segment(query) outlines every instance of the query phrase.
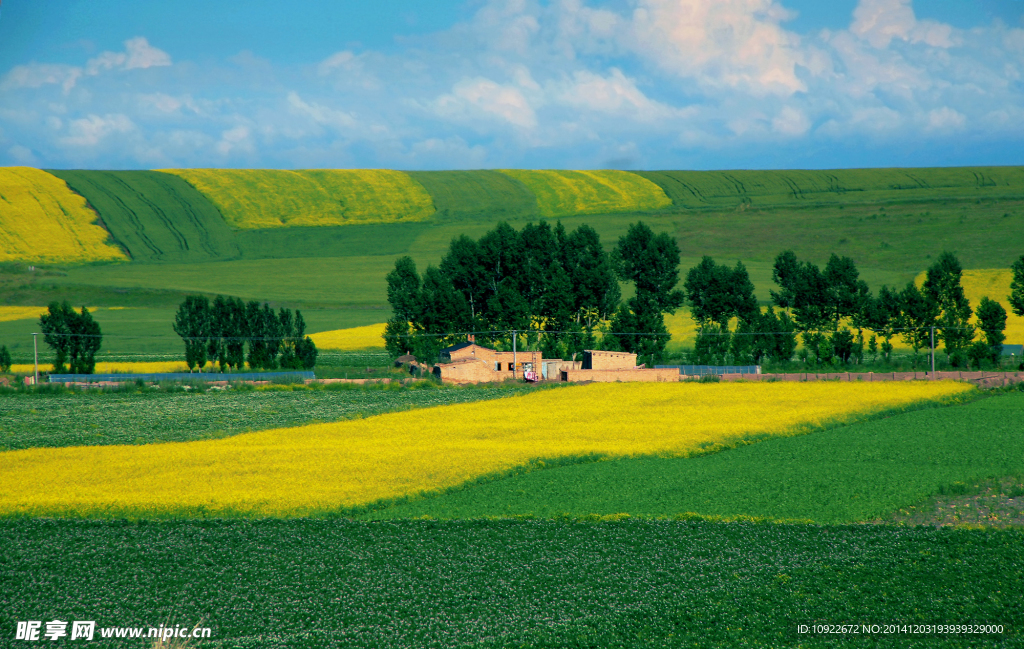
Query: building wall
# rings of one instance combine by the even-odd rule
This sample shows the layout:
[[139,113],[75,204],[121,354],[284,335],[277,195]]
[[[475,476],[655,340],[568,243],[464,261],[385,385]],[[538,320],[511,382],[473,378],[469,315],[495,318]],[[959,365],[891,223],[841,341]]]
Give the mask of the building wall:
[[[629,353],[598,350],[584,350],[590,361],[588,369],[595,370],[609,370],[630,369],[636,367],[636,354]],[[583,366],[586,367],[586,359]]]
[[590,381],[597,382],[677,382],[681,379],[677,369],[655,369],[623,369],[601,370],[566,370],[562,371],[563,380],[574,382]]

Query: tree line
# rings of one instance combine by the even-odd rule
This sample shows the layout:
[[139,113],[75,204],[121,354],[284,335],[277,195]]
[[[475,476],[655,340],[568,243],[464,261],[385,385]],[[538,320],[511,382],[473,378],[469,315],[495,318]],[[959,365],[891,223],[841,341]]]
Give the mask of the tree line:
[[[809,364],[862,362],[865,353],[889,359],[897,336],[917,353],[931,344],[932,327],[952,366],[997,362],[1005,339],[1006,311],[998,301],[985,297],[977,307],[977,325],[969,321],[974,313],[961,286],[962,266],[954,254],[945,252],[929,267],[922,287],[911,282],[901,289],[884,286],[873,295],[851,258],[833,254],[823,268],[784,250],[774,260],[771,305],[761,309],[745,265],[725,266],[706,256],[686,274],[682,290],[675,288],[679,280],[679,248],[669,234],[656,234],[642,222],[633,224],[609,254],[604,250],[597,232],[585,224],[568,233],[560,222],[553,227],[544,222],[517,231],[504,222],[477,240],[464,235],[452,241],[439,266],[428,266],[421,277],[411,257],[401,257],[387,277],[388,299],[394,313],[384,332],[386,347],[394,357],[410,351],[422,360],[434,360],[442,347],[464,341],[463,332],[477,332],[477,342],[510,349],[512,330],[525,334],[521,342],[551,358],[569,358],[586,348],[618,349],[660,359],[669,339],[663,317],[689,302],[698,330],[692,359],[699,364],[782,362],[798,357]],[[1024,316],[1024,256],[1013,265],[1010,305],[1014,312]],[[618,281],[633,283],[634,296],[622,303]]]
[[185,298],[178,308],[173,325],[174,332],[182,337],[185,347],[185,361],[190,371],[195,367],[202,368],[209,361],[216,362],[222,372],[243,369],[246,362],[251,369],[313,369],[318,352],[314,343],[305,333],[305,323],[300,311],[282,308],[276,313],[268,304],[255,301],[244,302],[239,298],[217,296],[212,302],[206,296],[192,295]]
[[[678,280],[679,251],[676,242],[666,234],[656,234],[642,222],[631,225],[610,254],[605,250],[596,231],[584,224],[569,233],[559,221],[553,228],[548,223],[528,224],[520,231],[503,222],[477,240],[464,235],[453,239],[439,266],[428,266],[421,277],[411,257],[401,257],[387,276],[389,302],[394,314],[387,324],[384,335],[387,351],[396,356],[410,351],[423,360],[433,360],[442,347],[465,340],[452,332],[475,332],[478,343],[510,348],[512,331],[523,332],[526,346],[537,345],[548,358],[570,358],[583,350],[600,346],[643,354],[661,353],[668,339],[663,317],[683,304],[683,294],[674,288]],[[635,295],[622,304],[619,280],[634,283]],[[606,321],[605,333],[599,341],[594,332]]]
[[[695,352],[697,363],[719,363],[730,353],[736,362],[789,361],[795,351],[798,331],[802,339],[801,360],[814,364],[861,362],[865,351],[888,359],[893,351],[892,338],[898,336],[918,354],[923,347],[930,347],[934,327],[936,348],[941,342],[948,361],[953,367],[999,361],[1008,314],[999,302],[984,296],[974,314],[961,285],[962,267],[954,253],[944,252],[928,269],[921,288],[911,281],[901,290],[884,286],[873,296],[852,259],[833,254],[823,270],[813,263],[799,260],[792,250],[778,254],[773,265],[773,280],[779,290],[771,291],[772,306],[764,312],[758,307],[747,272],[740,262],[733,268],[717,264],[708,256],[687,274],[685,289],[698,330]],[[1014,312],[1024,316],[1024,256],[1014,264],[1014,279],[1010,301]],[[970,322],[972,315],[977,315],[977,325]],[[733,319],[736,323],[734,331],[728,328]],[[974,340],[980,329],[982,338]]]

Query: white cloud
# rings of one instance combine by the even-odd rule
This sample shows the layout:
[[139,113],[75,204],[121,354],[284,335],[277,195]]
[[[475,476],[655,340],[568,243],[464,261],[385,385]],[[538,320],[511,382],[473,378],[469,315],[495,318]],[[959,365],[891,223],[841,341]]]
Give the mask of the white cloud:
[[628,78],[618,68],[612,68],[608,76],[602,76],[586,70],[575,72],[571,81],[557,91],[560,102],[580,110],[594,111],[622,116],[628,119],[647,122],[679,116],[684,112],[652,100],[636,87],[634,81]]
[[436,99],[434,103],[435,111],[442,116],[452,118],[470,117],[483,115],[497,118],[514,126],[529,129],[534,128],[537,124],[537,118],[533,108],[520,90],[513,86],[499,84],[489,79],[479,77],[471,79],[465,79],[455,84],[451,92]]
[[292,112],[312,119],[316,124],[326,126],[338,130],[346,130],[355,127],[357,122],[352,114],[326,107],[316,103],[308,103],[302,100],[295,91],[288,93],[287,101]]
[[240,125],[222,132],[220,141],[215,146],[215,150],[221,155],[226,156],[236,152],[247,153],[251,153],[255,151],[255,146],[252,137],[250,128],[244,125]]
[[962,129],[966,123],[966,116],[959,112],[949,107],[942,107],[928,112],[927,117],[927,130],[932,131],[956,131]]
[[68,134],[58,140],[62,144],[75,147],[94,147],[111,135],[125,133],[135,130],[136,126],[130,118],[122,114],[109,114],[102,117],[91,113],[87,118],[71,120],[68,125]]
[[183,107],[195,113],[199,113],[200,109],[192,97],[188,94],[179,96],[174,96],[159,92],[138,95],[138,104],[145,109],[149,109],[154,110],[159,113],[171,114],[175,114],[180,112]]
[[786,105],[772,121],[772,130],[782,135],[792,137],[801,136],[808,132],[811,126],[811,122],[804,112],[796,108]]
[[128,70],[171,65],[170,56],[165,52],[151,46],[145,37],[138,37],[125,41],[125,52],[106,51],[87,61],[84,67],[55,64],[32,63],[13,67],[0,84],[0,89],[35,88],[50,84],[60,84],[65,93],[69,93],[83,75],[95,76],[103,72],[118,69]]
[[924,43],[933,47],[948,48],[955,44],[953,28],[949,25],[930,20],[918,21],[909,0],[860,0],[854,11],[854,20],[850,27],[850,31],[877,48],[887,48],[894,38],[913,43]]
[[9,90],[21,88],[37,88],[50,84],[58,84],[62,86],[65,92],[70,91],[82,74],[82,69],[77,67],[67,65],[30,63],[30,64],[15,66],[4,78],[0,85],[0,90]]
[[793,15],[773,0],[639,0],[632,16],[631,49],[655,64],[680,77],[696,79],[705,86],[737,88],[757,95],[768,94],[787,95],[807,89],[797,73],[797,66],[804,64],[806,56],[801,49],[799,36],[781,27],[781,23]]
[[14,145],[7,149],[7,152],[14,161],[22,165],[31,166],[38,164],[38,161],[31,149],[22,145]]

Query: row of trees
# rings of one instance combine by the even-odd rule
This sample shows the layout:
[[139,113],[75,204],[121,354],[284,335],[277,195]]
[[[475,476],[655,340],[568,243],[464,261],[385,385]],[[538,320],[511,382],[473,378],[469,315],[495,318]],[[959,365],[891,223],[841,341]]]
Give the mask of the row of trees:
[[[389,302],[394,313],[385,330],[385,343],[390,354],[397,355],[410,351],[422,359],[435,359],[438,349],[463,339],[451,333],[475,331],[480,344],[511,345],[510,331],[525,332],[527,345],[538,343],[545,356],[569,358],[584,349],[596,347],[595,327],[610,318],[612,334],[604,337],[605,344],[640,353],[660,352],[668,340],[662,313],[674,311],[684,300],[681,292],[673,289],[678,280],[679,248],[669,235],[656,235],[643,223],[633,224],[610,255],[604,250],[597,232],[585,224],[568,233],[560,222],[553,228],[547,223],[527,224],[520,233],[504,222],[476,241],[464,235],[453,240],[439,267],[428,266],[421,278],[411,257],[401,257],[387,277]],[[634,283],[636,295],[620,306],[619,279]]]
[[[984,297],[977,309],[977,325],[971,323],[973,312],[961,285],[962,267],[954,254],[944,252],[928,270],[921,288],[911,282],[901,290],[884,286],[873,295],[851,258],[832,255],[823,269],[787,251],[777,256],[773,268],[772,307],[760,309],[750,277],[742,262],[730,268],[706,257],[687,273],[682,291],[677,289],[679,249],[668,234],[655,235],[644,223],[633,224],[609,255],[604,251],[597,233],[586,225],[567,233],[562,225],[529,224],[520,232],[503,222],[477,241],[465,236],[453,240],[439,267],[428,266],[421,278],[411,257],[400,258],[386,280],[393,315],[385,330],[386,347],[394,356],[411,351],[424,360],[434,358],[440,348],[463,339],[452,332],[478,332],[477,341],[508,348],[510,329],[525,333],[525,345],[538,344],[545,356],[568,358],[585,348],[601,347],[660,357],[669,338],[663,318],[688,301],[699,330],[694,351],[697,363],[720,363],[730,356],[734,362],[788,361],[797,353],[799,336],[803,343],[799,356],[808,363],[859,362],[866,353],[890,357],[896,335],[918,352],[931,344],[932,328],[952,365],[999,359],[1007,313],[999,302]],[[1024,316],[1024,255],[1015,263],[1010,306]],[[636,294],[620,305],[619,281],[632,283]],[[601,327],[600,342],[594,334]]]
[[[944,252],[928,270],[922,287],[911,282],[901,291],[884,286],[873,296],[852,259],[833,254],[823,270],[808,261],[801,262],[791,250],[778,255],[773,266],[773,280],[780,290],[771,291],[772,303],[782,311],[777,315],[772,307],[762,314],[753,295],[753,284],[741,262],[733,268],[717,264],[708,256],[687,274],[684,288],[699,329],[695,351],[699,363],[715,362],[729,352],[737,361],[789,360],[795,351],[797,332],[802,332],[803,348],[800,352],[802,359],[816,363],[861,361],[865,350],[865,331],[870,335],[866,351],[888,357],[892,351],[892,337],[899,335],[916,353],[931,343],[932,327],[951,364],[958,367],[972,360],[977,366],[984,360],[997,361],[1001,353],[1007,314],[1001,303],[984,296],[977,309],[977,326],[969,321],[974,314],[961,286],[962,267],[954,254]],[[1015,281],[1010,301],[1015,312],[1024,313],[1024,257],[1014,265]],[[983,338],[973,340],[980,329]],[[728,330],[734,320],[735,331]]]
[[185,360],[191,372],[194,367],[202,368],[209,360],[218,363],[221,372],[242,369],[247,361],[251,369],[313,369],[318,353],[314,343],[305,333],[305,323],[300,311],[282,308],[276,313],[267,303],[261,304],[255,300],[245,303],[239,298],[216,297],[212,303],[205,296],[195,295],[186,297],[179,307],[173,326],[175,333],[182,337],[185,345]]
[[55,353],[53,372],[59,374],[68,371],[74,374],[93,374],[95,367],[95,356],[102,344],[102,333],[99,325],[84,306],[76,313],[68,301],[61,303],[51,302],[46,313],[40,316],[40,330],[44,335],[44,341]]

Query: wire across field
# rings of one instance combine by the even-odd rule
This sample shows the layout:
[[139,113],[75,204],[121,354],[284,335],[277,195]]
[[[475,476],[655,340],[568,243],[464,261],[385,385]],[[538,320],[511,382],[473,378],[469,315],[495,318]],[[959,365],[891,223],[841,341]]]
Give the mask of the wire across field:
[[105,516],[200,515],[296,516],[338,510],[455,486],[481,477],[543,460],[600,456],[623,457],[650,455],[683,456],[735,445],[745,438],[796,434],[880,410],[965,394],[975,388],[958,382],[895,384],[598,384],[547,391],[500,401],[441,407],[427,411],[391,414],[363,420],[265,431],[214,441],[130,447],[35,449],[0,453],[0,514]]
[[24,167],[0,168],[0,261],[17,260],[27,262],[70,263],[127,260],[125,253],[109,240],[109,235],[97,221],[97,214],[88,207],[85,199],[71,191],[65,182],[41,170]]

